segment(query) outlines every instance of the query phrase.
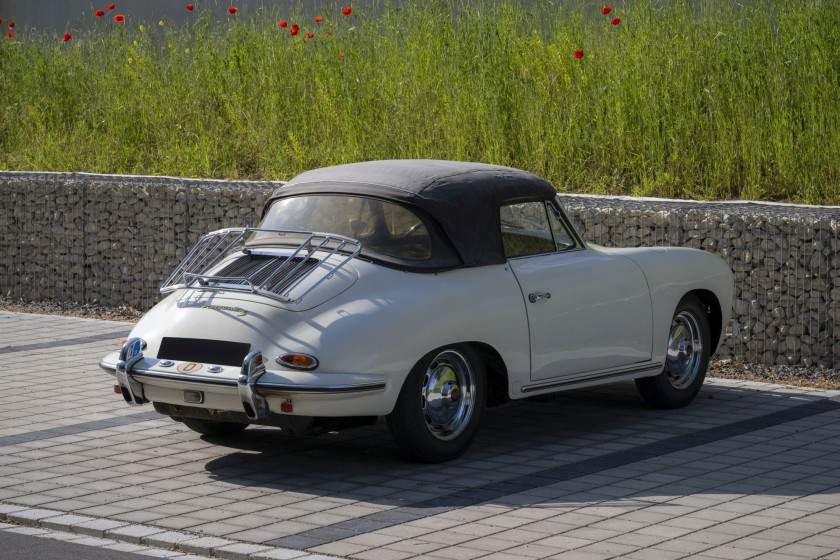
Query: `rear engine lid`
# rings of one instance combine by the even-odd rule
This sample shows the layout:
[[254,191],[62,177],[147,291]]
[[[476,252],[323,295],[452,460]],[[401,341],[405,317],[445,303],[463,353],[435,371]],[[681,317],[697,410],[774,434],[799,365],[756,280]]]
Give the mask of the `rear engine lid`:
[[[168,293],[183,288],[206,292],[225,292],[249,294],[275,302],[309,309],[347,289],[358,276],[354,269],[349,275],[344,273],[351,268],[348,263],[361,252],[361,244],[356,240],[332,234],[253,228],[231,228],[210,233],[201,238],[161,287],[161,293]],[[332,284],[326,291],[320,288]]]

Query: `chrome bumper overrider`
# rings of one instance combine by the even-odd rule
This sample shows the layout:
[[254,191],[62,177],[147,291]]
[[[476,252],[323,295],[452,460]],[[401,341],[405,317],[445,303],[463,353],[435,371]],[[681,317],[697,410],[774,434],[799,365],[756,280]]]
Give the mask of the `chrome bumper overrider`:
[[256,388],[256,383],[261,376],[267,372],[263,362],[261,351],[253,351],[247,355],[243,363],[237,383],[238,392],[247,416],[253,420],[263,420],[266,418],[267,404],[264,398],[259,393]]
[[104,370],[115,373],[124,398],[131,406],[149,402],[132,388],[132,380],[136,384],[155,380],[180,382],[192,384],[225,387],[238,391],[244,410],[251,420],[265,419],[267,411],[267,405],[264,397],[268,395],[308,394],[317,395],[360,393],[384,390],[387,384],[383,381],[352,384],[313,384],[283,383],[261,380],[267,372],[263,363],[261,351],[251,352],[244,360],[238,379],[215,377],[136,367],[144,358],[141,350],[146,346],[140,338],[133,338],[124,345],[117,363],[102,361],[98,364]]
[[131,338],[123,347],[120,352],[119,360],[115,367],[116,377],[123,396],[127,403],[133,406],[140,405],[146,402],[144,398],[133,391],[128,375],[134,365],[136,365],[143,357],[142,350],[145,345],[141,339],[137,338]]

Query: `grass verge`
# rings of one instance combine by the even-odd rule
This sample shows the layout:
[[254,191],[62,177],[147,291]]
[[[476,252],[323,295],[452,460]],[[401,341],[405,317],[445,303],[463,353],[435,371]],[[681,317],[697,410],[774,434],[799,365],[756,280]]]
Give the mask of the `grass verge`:
[[[253,179],[285,179],[309,168],[360,160],[392,158],[436,158],[483,161],[527,169],[548,178],[562,191],[709,199],[762,199],[837,205],[840,191],[840,11],[832,0],[757,1],[742,5],[723,0],[685,1],[630,0],[601,15],[602,4],[569,2],[476,1],[465,3],[417,0],[342,15],[340,7],[325,9],[321,24],[275,8],[241,11],[221,21],[196,8],[186,23],[151,22],[96,20],[63,43],[60,35],[16,28],[13,38],[0,39],[0,168]],[[302,26],[296,37],[277,25],[282,19]]]

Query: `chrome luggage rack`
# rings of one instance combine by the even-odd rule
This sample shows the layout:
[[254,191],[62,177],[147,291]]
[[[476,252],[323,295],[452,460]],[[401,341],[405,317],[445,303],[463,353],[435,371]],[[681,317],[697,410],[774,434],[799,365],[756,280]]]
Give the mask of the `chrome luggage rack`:
[[[331,277],[348,262],[359,254],[362,247],[359,241],[338,235],[304,231],[251,228],[226,228],[206,234],[196,244],[160,288],[161,293],[169,293],[178,289],[248,292],[286,303],[296,304],[323,282]],[[246,246],[246,242],[251,234],[270,234],[293,239],[285,239],[290,247],[296,247],[292,253],[280,255],[259,251],[253,246]],[[216,266],[226,260],[227,264],[222,270],[245,271],[244,275],[221,275],[208,273]],[[292,294],[310,275],[312,282],[300,293]],[[227,259],[238,252],[242,254],[237,259]],[[248,262],[243,265],[237,264],[247,258]],[[313,276],[317,270],[321,277]],[[250,259],[261,259],[255,263]],[[271,243],[273,249],[278,243]],[[298,244],[297,239],[305,239]],[[323,255],[315,256],[319,251]]]

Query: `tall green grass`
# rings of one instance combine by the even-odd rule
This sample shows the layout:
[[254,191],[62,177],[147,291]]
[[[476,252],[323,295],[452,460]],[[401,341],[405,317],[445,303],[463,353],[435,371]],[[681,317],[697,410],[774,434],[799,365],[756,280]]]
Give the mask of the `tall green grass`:
[[[840,187],[840,7],[832,0],[755,1],[737,5],[724,0],[620,2],[607,17],[600,14],[602,4],[549,1],[526,4],[510,1],[452,3],[417,0],[343,17],[338,9],[325,10],[323,24],[262,8],[220,21],[198,11],[184,26],[127,20],[122,26],[105,20],[73,32],[74,38],[63,44],[59,36],[19,29],[14,39],[0,39],[0,168],[174,175],[179,176],[284,179],[309,168],[359,160],[391,158],[437,158],[482,161],[528,169],[551,180],[561,191],[720,199],[744,198],[839,204]],[[276,26],[282,18],[302,25],[297,38]]]

